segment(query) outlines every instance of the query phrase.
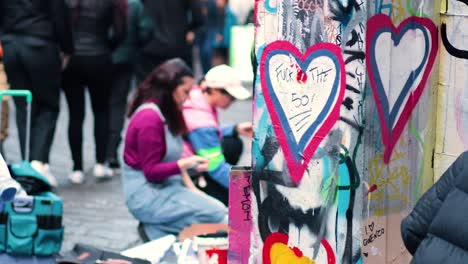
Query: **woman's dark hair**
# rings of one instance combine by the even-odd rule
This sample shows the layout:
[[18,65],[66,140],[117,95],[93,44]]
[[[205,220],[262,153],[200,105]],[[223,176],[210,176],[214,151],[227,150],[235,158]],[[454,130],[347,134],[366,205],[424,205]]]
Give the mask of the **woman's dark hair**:
[[167,61],[154,69],[139,86],[128,111],[128,116],[131,116],[135,112],[138,107],[150,99],[156,99],[159,107],[165,119],[170,131],[174,134],[180,134],[186,132],[186,127],[181,110],[179,110],[173,97],[173,93],[177,87],[183,83],[183,77],[193,77],[193,71],[187,66],[183,60],[176,58]]

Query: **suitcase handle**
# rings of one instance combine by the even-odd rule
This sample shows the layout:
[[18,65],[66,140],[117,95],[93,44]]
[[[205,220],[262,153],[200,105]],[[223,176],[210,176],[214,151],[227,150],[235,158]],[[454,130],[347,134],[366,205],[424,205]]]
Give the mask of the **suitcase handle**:
[[27,104],[32,102],[32,93],[28,90],[13,90],[9,89],[9,90],[0,91],[0,101],[2,100],[4,96],[21,97],[26,97]]
[[3,99],[4,96],[21,97],[26,97],[27,107],[26,127],[25,142],[25,155],[24,159],[25,161],[29,161],[30,149],[29,147],[30,143],[30,132],[31,114],[31,110],[32,94],[29,90],[10,89],[6,90],[0,91],[0,114],[2,110],[2,105],[1,103]]

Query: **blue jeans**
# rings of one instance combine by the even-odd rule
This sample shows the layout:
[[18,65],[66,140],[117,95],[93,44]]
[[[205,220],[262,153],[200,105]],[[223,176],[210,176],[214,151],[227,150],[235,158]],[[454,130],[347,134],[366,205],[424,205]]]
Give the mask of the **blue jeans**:
[[182,183],[180,176],[173,176],[163,182],[155,184],[147,181],[142,171],[135,170],[124,164],[122,176],[124,192],[128,208],[135,218],[142,222],[146,233],[151,240],[153,240],[170,234],[177,235],[185,228],[195,223],[228,223],[228,212],[226,207],[219,201],[202,193],[196,193],[186,188]]

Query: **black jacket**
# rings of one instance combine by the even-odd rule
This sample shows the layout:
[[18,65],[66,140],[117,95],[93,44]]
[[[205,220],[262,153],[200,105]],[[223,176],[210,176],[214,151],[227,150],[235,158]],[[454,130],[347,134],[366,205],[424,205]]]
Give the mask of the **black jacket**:
[[64,53],[69,54],[73,53],[73,43],[69,11],[64,0],[0,0],[0,22],[2,41],[6,42],[17,38],[21,38],[24,44],[39,45],[44,45],[51,42],[58,44]]
[[407,249],[413,256],[412,264],[437,264],[441,263],[454,264],[464,264],[468,263],[468,152],[465,152],[459,157],[433,186],[422,196],[409,216],[402,221],[401,228],[403,240]]
[[186,34],[190,31],[194,31],[203,24],[203,19],[199,0],[143,0],[145,7],[153,20],[154,28],[154,32],[152,40],[145,46],[143,52],[151,55],[170,58],[171,57],[177,57],[186,52],[190,49],[186,41]]
[[110,54],[121,42],[125,38],[127,26],[126,20],[127,14],[127,0],[67,0],[71,10],[75,50],[76,55],[94,56],[99,55]]

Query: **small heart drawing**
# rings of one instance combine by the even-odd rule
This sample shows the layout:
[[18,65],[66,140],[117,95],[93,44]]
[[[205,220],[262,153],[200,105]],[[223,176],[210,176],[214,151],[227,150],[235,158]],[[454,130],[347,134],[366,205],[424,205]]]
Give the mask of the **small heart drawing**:
[[369,228],[372,233],[374,229],[374,221],[372,224],[368,225]]
[[382,141],[385,148],[384,155],[384,163],[389,164],[395,146],[405,127],[425,88],[438,51],[438,34],[436,25],[429,18],[410,17],[401,22],[398,28],[394,26],[390,17],[383,14],[379,14],[370,18],[367,23],[366,44],[366,62],[369,79],[380,120]]
[[266,46],[262,53],[260,67],[261,86],[267,108],[270,115],[275,133],[284,155],[291,179],[296,185],[300,182],[308,165],[316,150],[340,117],[340,107],[344,99],[346,74],[340,48],[332,43],[320,43],[312,46],[303,54],[292,44],[286,41],[276,41]]

